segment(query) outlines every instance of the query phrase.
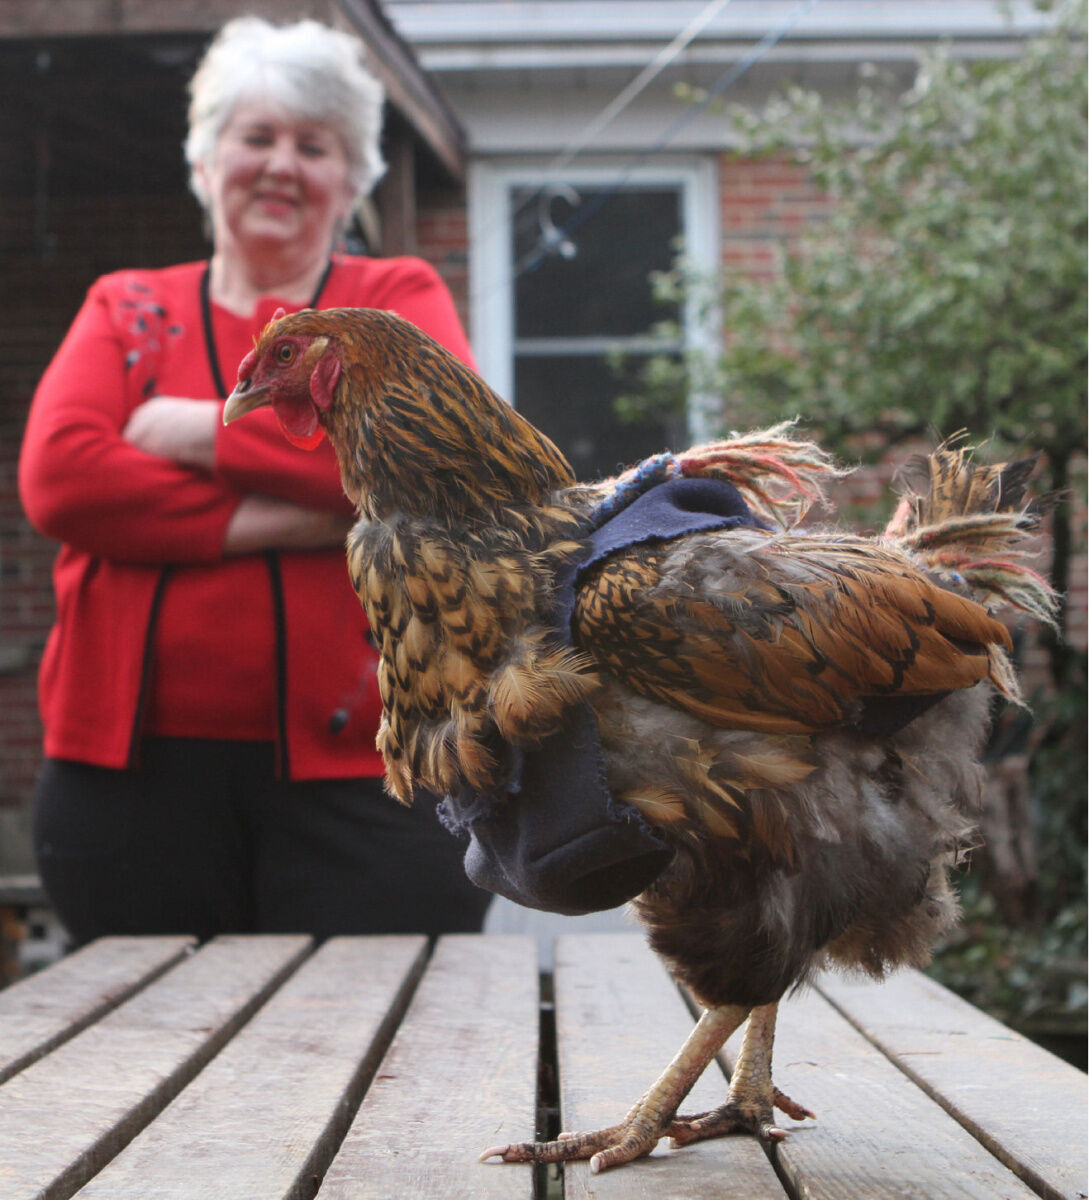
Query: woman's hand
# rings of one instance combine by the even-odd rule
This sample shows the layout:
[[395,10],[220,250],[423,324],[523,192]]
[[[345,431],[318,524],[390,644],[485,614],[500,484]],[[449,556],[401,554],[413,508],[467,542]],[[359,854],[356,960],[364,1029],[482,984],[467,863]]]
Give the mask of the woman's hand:
[[167,396],[155,396],[138,406],[130,416],[122,432],[122,438],[146,453],[172,460],[180,464],[212,471],[214,464],[216,431],[220,420],[221,405],[209,401]]
[[289,501],[258,494],[250,494],[243,498],[227,526],[222,549],[226,556],[255,553],[270,549],[283,550],[317,550],[344,547],[347,535],[354,522],[352,517],[304,507]]

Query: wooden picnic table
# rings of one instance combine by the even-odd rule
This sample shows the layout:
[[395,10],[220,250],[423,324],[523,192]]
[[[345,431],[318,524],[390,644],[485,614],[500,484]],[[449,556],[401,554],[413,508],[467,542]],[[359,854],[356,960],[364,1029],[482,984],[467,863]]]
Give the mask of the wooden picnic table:
[[[539,1127],[594,1127],[617,1120],[676,1051],[694,1019],[690,1007],[638,934],[575,934],[558,940],[553,975],[539,974],[536,940],[523,935],[450,936],[430,951],[424,937],[336,938],[318,946],[304,936],[229,936],[198,947],[185,937],[107,938],[0,992],[0,1196],[5,1200],[210,1200],[429,1200],[525,1200],[560,1196],[609,1200],[884,1200],[1027,1200],[1035,1195],[1072,1200],[1086,1193],[1086,1076],[914,972],[878,985],[829,980],[784,1002],[776,1048],[776,1082],[819,1114],[769,1154],[750,1136],[731,1137],[671,1151],[664,1142],[649,1159],[593,1177],[583,1162],[559,1169],[476,1161],[486,1146],[531,1138]],[[712,1067],[690,1097],[691,1109],[712,1107],[724,1099],[725,1077]]]

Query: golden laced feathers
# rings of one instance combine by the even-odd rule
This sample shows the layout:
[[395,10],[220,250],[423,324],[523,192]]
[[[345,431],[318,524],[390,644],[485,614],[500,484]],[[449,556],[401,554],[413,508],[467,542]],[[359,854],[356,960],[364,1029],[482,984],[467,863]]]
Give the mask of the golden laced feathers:
[[385,760],[390,791],[408,803],[415,785],[440,793],[457,792],[464,782],[485,793],[498,787],[509,769],[506,746],[534,746],[557,729],[571,706],[598,686],[585,658],[559,641],[551,627],[554,580],[576,552],[584,519],[558,497],[573,481],[571,470],[557,448],[443,347],[391,314],[364,310],[336,310],[313,314],[313,324],[336,341],[343,365],[337,400],[325,429],[338,455],[345,486],[364,516],[349,538],[348,557],[351,580],[362,600],[380,651],[378,681],[385,711],[377,742]]
[[390,789],[401,801],[410,802],[414,784],[441,794],[457,792],[464,781],[483,794],[496,789],[509,768],[503,745],[532,746],[556,731],[572,704],[592,694],[598,683],[585,657],[559,643],[550,625],[554,575],[579,544],[561,540],[539,551],[526,548],[524,535],[501,526],[455,529],[441,523],[407,516],[386,521],[360,521],[349,538],[349,569],[380,650],[378,681],[385,712],[377,741],[386,763]]
[[[336,451],[344,485],[363,517],[349,540],[349,568],[378,642],[384,718],[379,738],[393,792],[406,801],[415,785],[446,793],[466,782],[481,793],[496,789],[509,772],[510,747],[534,746],[558,730],[572,705],[597,693],[601,667],[650,696],[724,727],[744,718],[745,728],[799,733],[837,723],[855,695],[930,692],[971,685],[989,660],[992,681],[1015,697],[1016,683],[1001,646],[1009,636],[984,610],[951,593],[964,586],[1036,614],[1054,611],[1047,585],[1019,562],[1014,548],[1029,519],[1009,511],[1023,479],[1014,468],[981,472],[962,452],[943,449],[884,540],[751,532],[722,542],[713,579],[701,564],[701,539],[681,539],[677,561],[651,546],[618,553],[580,584],[577,616],[593,636],[579,639],[587,654],[572,651],[557,628],[555,587],[580,553],[587,530],[662,479],[687,476],[729,481],[767,523],[789,531],[842,471],[816,443],[791,436],[792,422],[647,460],[614,479],[579,487],[558,449],[442,346],[399,317],[373,309],[293,313],[273,324],[260,341],[291,335],[328,340],[322,355],[337,355],[340,377],[319,418]],[[962,654],[957,640],[985,646],[988,659]],[[920,565],[953,586],[945,592],[918,574]],[[952,673],[966,662],[972,669],[962,681]],[[683,630],[676,625],[680,607],[689,613]],[[799,692],[812,710],[799,713]]]
[[[1049,612],[1050,591],[1037,574],[1009,558],[1010,540],[1032,525],[1032,517],[995,511],[1020,502],[1026,470],[1019,466],[978,469],[944,449],[936,454],[915,500],[928,521],[920,537],[913,537],[904,518],[904,537],[876,539],[826,531],[704,535],[666,546],[633,548],[598,566],[579,591],[574,619],[579,638],[601,664],[639,691],[720,726],[784,733],[826,728],[847,719],[855,697],[927,694],[968,687],[986,677],[1015,702],[1021,697],[1006,653],[1011,644],[1007,629],[965,593],[986,585],[989,596],[1028,611]],[[825,483],[845,474],[819,446],[789,437],[789,424],[650,460],[603,486],[602,509],[660,479],[686,475],[726,479],[743,492],[755,511],[788,527],[821,497]],[[948,549],[965,529],[972,530],[974,557],[957,554],[958,575],[948,569]],[[942,559],[918,551],[919,546],[941,548]]]
[[[1026,503],[1027,484],[1037,461],[1033,458],[987,466],[973,459],[974,447],[954,444],[965,435],[957,434],[928,455],[916,455],[899,471],[896,483],[903,497],[877,546],[905,554],[959,590],[967,590],[990,611],[1005,605],[1054,627],[1059,600],[1045,578],[1024,561],[1033,554],[1032,539],[1056,497],[1045,496]],[[799,523],[814,504],[823,501],[827,484],[851,473],[815,442],[787,437],[797,420],[692,448],[676,456],[668,474],[724,479],[739,488],[756,514],[786,530]],[[640,468],[635,468],[595,487],[621,491]]]

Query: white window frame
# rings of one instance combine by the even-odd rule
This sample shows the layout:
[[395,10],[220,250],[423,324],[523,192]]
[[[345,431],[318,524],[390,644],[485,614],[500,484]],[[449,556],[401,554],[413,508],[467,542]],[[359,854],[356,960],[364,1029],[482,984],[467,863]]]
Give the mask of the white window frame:
[[[472,163],[468,183],[470,250],[469,273],[470,324],[474,353],[483,376],[500,395],[517,405],[514,384],[514,300],[511,223],[508,199],[510,188],[568,184],[576,188],[602,188],[618,181],[623,186],[679,186],[686,257],[700,270],[712,270],[719,262],[719,227],[717,219],[717,173],[713,157],[679,156],[632,168],[622,160],[582,160],[565,168],[560,175],[550,175],[548,159]],[[713,345],[714,330],[701,326],[694,306],[688,306],[684,314],[684,339],[686,348]],[[688,412],[689,433],[694,439],[704,436],[698,402]],[[592,222],[585,235],[592,237]]]

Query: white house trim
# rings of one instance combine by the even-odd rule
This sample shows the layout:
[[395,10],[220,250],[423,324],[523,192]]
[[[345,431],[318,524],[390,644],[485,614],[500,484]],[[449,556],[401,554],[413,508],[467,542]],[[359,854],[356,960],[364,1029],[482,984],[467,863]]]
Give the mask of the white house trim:
[[[504,0],[386,0],[384,7],[403,37],[421,49],[421,62],[429,71],[439,48],[477,43],[484,47],[506,42],[571,44],[593,40],[612,43],[622,40],[668,41],[706,8],[706,0]],[[1018,38],[1040,31],[1049,19],[1029,0],[1011,0],[1009,21],[994,0],[820,0],[791,31],[793,41],[831,40],[846,48],[859,39]],[[752,41],[788,19],[799,0],[734,0],[713,17],[700,39]]]

